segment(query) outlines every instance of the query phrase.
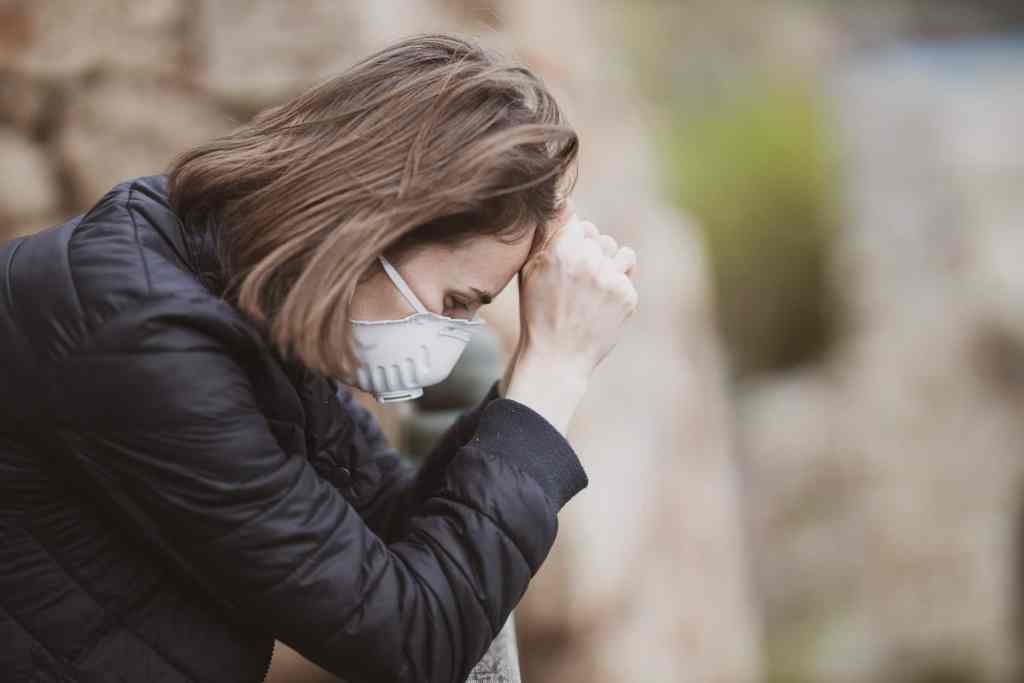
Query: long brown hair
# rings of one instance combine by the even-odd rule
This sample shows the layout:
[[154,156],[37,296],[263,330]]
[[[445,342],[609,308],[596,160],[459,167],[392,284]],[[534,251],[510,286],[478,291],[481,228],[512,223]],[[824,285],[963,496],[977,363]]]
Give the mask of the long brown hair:
[[542,80],[521,63],[471,38],[439,33],[419,33],[395,42],[282,104],[265,109],[237,129],[177,156],[168,170],[171,206],[188,230],[214,229],[223,272],[223,296],[266,328],[277,346],[295,352],[306,365],[338,378],[346,375],[358,364],[350,340],[349,309],[357,283],[374,267],[379,254],[440,242],[454,247],[480,234],[516,241],[535,226],[540,235],[573,185],[561,187],[578,154],[579,140]]

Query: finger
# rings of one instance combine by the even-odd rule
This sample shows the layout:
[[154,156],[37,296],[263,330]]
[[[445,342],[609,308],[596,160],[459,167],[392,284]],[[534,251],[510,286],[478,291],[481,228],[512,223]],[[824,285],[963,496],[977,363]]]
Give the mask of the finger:
[[602,288],[619,296],[629,309],[630,316],[634,311],[639,297],[635,286],[631,279],[621,271],[617,267],[611,259],[603,259],[602,269],[598,279]]
[[598,234],[596,238],[604,253],[609,258],[614,257],[619,250],[619,247],[616,241],[611,235],[605,234]]
[[580,219],[583,225],[584,229],[584,233],[587,238],[592,238],[596,239],[600,234],[600,233],[596,227],[592,222],[585,220]]
[[555,240],[563,228],[567,225],[578,219],[575,210],[575,204],[570,196],[565,201],[553,220],[544,227],[543,234],[544,232],[543,241],[537,251],[543,250]]
[[636,266],[637,258],[634,250],[627,246],[622,246],[613,257],[612,260],[618,270],[626,275],[635,282]]
[[580,258],[585,265],[586,270],[596,273],[600,270],[601,264],[604,259],[603,253],[600,247],[595,240],[587,239],[582,239],[583,244],[579,248]]
[[580,249],[581,243],[587,241],[583,233],[583,227],[580,222],[574,218],[560,228],[556,234],[552,235],[550,242],[550,247],[554,249],[574,251]]
[[[544,250],[556,242],[566,225],[574,221],[570,216],[570,220],[563,224],[557,226],[553,223],[547,224],[543,228],[535,231],[534,240],[534,244],[531,248],[530,254],[535,254]],[[538,238],[540,238],[541,242],[537,242]]]
[[629,292],[627,294],[627,303],[630,309],[629,314],[630,315],[634,314],[638,308],[639,295],[635,287],[631,287]]

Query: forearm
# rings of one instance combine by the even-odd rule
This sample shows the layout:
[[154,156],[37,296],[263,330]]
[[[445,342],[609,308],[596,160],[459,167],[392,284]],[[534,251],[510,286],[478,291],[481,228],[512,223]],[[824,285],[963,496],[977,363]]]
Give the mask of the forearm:
[[519,346],[510,360],[502,377],[491,385],[486,395],[474,406],[461,414],[437,440],[414,473],[392,461],[400,455],[388,446],[375,421],[366,416],[361,422],[370,436],[371,443],[379,458],[365,465],[377,468],[377,481],[373,497],[360,502],[360,511],[370,526],[386,539],[398,538],[402,534],[410,511],[418,506],[441,484],[448,464],[455,454],[475,433],[482,413],[488,403],[497,398],[509,398],[527,406],[549,421],[562,436],[567,436],[569,423],[586,389],[585,376],[569,363],[558,363],[548,354],[529,352]]
[[377,469],[373,497],[360,501],[359,509],[367,523],[386,540],[399,536],[410,511],[422,502],[441,482],[448,464],[457,452],[474,434],[483,410],[490,401],[499,397],[496,380],[477,404],[460,414],[437,439],[428,453],[415,468],[405,463],[399,463],[400,453],[388,445],[375,420],[365,423],[375,457],[364,465]]
[[588,376],[570,363],[556,361],[552,356],[524,350],[518,357],[509,377],[508,385],[504,397],[524,404],[547,419],[563,436],[567,436],[569,424],[587,388]]

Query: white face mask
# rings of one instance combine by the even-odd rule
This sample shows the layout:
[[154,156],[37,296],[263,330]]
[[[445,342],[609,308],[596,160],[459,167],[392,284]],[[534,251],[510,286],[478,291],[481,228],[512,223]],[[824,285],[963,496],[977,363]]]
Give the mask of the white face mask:
[[361,362],[354,377],[341,378],[343,382],[374,394],[376,399],[382,403],[418,399],[423,393],[422,387],[439,383],[450,374],[470,339],[473,330],[487,324],[476,315],[472,320],[453,318],[431,312],[421,302],[398,272],[386,258],[379,256],[380,261],[390,279],[417,312],[399,320],[366,321],[350,319],[356,352]]

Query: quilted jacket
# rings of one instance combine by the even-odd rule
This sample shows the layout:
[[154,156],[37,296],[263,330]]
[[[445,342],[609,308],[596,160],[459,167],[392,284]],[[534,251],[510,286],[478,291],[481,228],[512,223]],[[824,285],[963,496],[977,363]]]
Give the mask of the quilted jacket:
[[87,212],[35,234],[0,243],[0,681],[166,682],[263,680],[276,638],[348,682],[464,681],[524,593],[556,539],[558,511],[589,482],[574,449],[546,419],[522,403],[496,395],[496,384],[439,439],[422,465],[414,465],[386,442],[374,417],[345,386],[277,352],[261,327],[219,295],[216,256],[209,230],[187,229],[168,206],[166,176],[153,174],[118,183]]

